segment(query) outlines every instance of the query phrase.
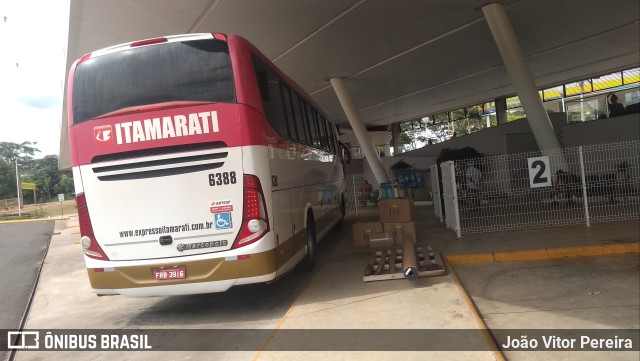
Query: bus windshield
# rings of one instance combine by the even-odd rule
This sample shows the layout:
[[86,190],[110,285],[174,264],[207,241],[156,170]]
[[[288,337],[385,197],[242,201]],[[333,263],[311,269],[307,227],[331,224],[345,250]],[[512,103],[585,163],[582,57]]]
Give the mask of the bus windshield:
[[137,47],[108,54],[84,61],[76,69],[73,82],[73,122],[77,124],[119,110],[132,107],[171,102],[202,102],[235,103],[236,99],[230,55],[227,43],[213,39],[206,39]]

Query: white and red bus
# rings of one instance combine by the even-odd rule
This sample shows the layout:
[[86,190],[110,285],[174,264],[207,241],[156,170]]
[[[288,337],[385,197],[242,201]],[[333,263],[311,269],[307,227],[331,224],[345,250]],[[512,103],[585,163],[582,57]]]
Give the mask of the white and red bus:
[[308,270],[314,266],[316,242],[344,217],[344,175],[341,151],[335,127],[317,104],[244,38],[215,33],[170,36],[117,45],[87,54],[73,64],[69,74],[68,106],[70,144],[82,245],[91,286],[98,295],[119,294],[134,297],[222,292],[236,285],[270,282],[297,267]]

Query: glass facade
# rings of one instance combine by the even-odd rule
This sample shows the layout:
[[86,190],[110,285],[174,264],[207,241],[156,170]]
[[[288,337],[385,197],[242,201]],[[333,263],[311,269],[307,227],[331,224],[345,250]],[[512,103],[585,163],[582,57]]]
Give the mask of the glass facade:
[[[640,68],[633,68],[539,90],[539,95],[547,112],[566,112],[568,122],[578,122],[594,120],[639,111],[640,103]],[[426,145],[436,143],[491,127],[497,126],[495,102],[486,102],[445,112],[423,116],[419,119],[413,119],[400,123],[401,135],[401,152],[417,149]],[[506,99],[507,107],[507,122],[514,121],[526,117],[519,98],[515,96]],[[621,106],[613,111],[611,94],[615,93]]]

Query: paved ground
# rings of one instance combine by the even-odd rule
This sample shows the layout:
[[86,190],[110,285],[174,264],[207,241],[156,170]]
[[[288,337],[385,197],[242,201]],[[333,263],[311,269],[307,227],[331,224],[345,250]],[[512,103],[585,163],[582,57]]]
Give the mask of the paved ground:
[[[37,274],[53,230],[54,221],[37,222],[6,224],[0,224],[0,310],[0,329],[7,329],[19,327],[27,302],[32,291]],[[5,353],[0,350],[0,359],[4,359]]]
[[[489,351],[490,345],[479,330],[453,339],[459,346],[479,342],[488,351],[447,352],[313,352],[307,351],[285,352],[277,351],[290,330],[372,329],[376,330],[413,329],[419,337],[425,329],[477,330],[481,327],[472,307],[467,304],[466,294],[451,275],[420,279],[414,282],[402,280],[363,283],[362,275],[371,251],[353,248],[350,225],[331,233],[318,249],[319,264],[312,274],[293,273],[275,284],[241,287],[226,293],[178,297],[131,299],[119,296],[96,297],[89,288],[78,238],[77,220],[72,218],[60,235],[53,237],[27,327],[34,329],[96,328],[109,329],[229,329],[268,330],[257,337],[261,351],[215,352],[18,352],[17,360],[69,359],[94,361],[119,359],[140,360],[163,359],[270,360],[326,359],[351,360],[365,358],[392,360],[436,358],[442,360],[493,360],[501,357]],[[606,294],[625,293],[631,299],[638,286],[638,269],[632,263],[615,261],[616,267],[607,267],[608,256],[563,259],[539,266],[519,262],[478,264],[471,272],[476,279],[469,281],[464,270],[463,281],[467,287],[490,294],[495,289],[497,294],[488,299],[495,307],[503,297],[508,307],[502,317],[495,311],[492,319],[504,321],[496,327],[532,327],[534,321],[551,328],[570,327],[560,307],[542,308],[542,312],[520,312],[549,302],[544,291],[538,303],[532,290],[548,289],[560,292],[567,289],[566,282],[584,273],[587,281],[601,280],[603,285],[586,299]],[[420,206],[416,209],[418,233],[421,243],[431,245],[444,254],[498,252],[540,248],[603,245],[628,245],[640,239],[638,221],[616,222],[587,228],[583,226],[555,228],[533,231],[493,233],[469,236],[459,239],[432,217],[431,207]],[[576,325],[582,327],[640,327],[637,317],[637,304],[630,301],[620,307],[599,307],[597,320],[610,320],[606,325],[596,322]],[[328,343],[320,343],[319,349],[330,349],[338,336],[345,338],[347,343],[371,342],[343,332],[333,332]],[[511,353],[512,360],[545,359],[565,359],[563,354]],[[376,213],[365,213],[350,222],[376,219]],[[584,268],[571,271],[562,267],[576,262]],[[399,335],[392,343],[402,345],[403,339]],[[600,355],[600,360],[610,360],[610,354]],[[493,267],[513,267],[510,271]],[[473,299],[483,298],[472,292]],[[171,341],[169,330],[165,341]],[[533,280],[541,283],[533,288]],[[256,337],[248,341],[255,345]],[[501,278],[503,273],[511,277]],[[578,293],[585,289],[575,288]]]
[[[474,301],[490,329],[638,329],[640,325],[640,260],[637,254],[592,257],[579,257],[541,261],[517,262],[497,262],[482,264],[456,266],[456,272],[465,288]],[[505,354],[509,360],[518,361],[523,360],[636,360],[640,359],[640,352],[519,352],[507,351]],[[615,336],[616,331],[611,331],[610,336]]]
[[[350,225],[332,232],[318,247],[318,265],[312,274],[292,273],[275,284],[250,286],[233,289],[226,293],[176,297],[133,299],[119,296],[97,297],[90,291],[78,238],[77,220],[72,218],[63,232],[53,238],[36,296],[27,324],[29,329],[84,329],[88,328],[115,329],[220,329],[277,330],[271,339],[271,331],[261,335],[258,344],[264,352],[122,352],[18,352],[16,360],[113,360],[113,358],[135,360],[167,359],[238,360],[262,359],[271,360],[327,359],[352,359],[364,357],[385,360],[411,359],[424,360],[424,352],[276,352],[279,339],[289,329],[429,329],[456,328],[465,330],[478,328],[475,317],[463,299],[463,294],[449,275],[410,282],[403,280],[368,283],[362,282],[363,271],[370,258],[369,250],[356,250],[352,245]],[[480,331],[471,335],[482,351],[452,353],[436,352],[441,360],[495,360]],[[320,349],[331,350],[331,343],[320,340]],[[254,339],[246,341],[256,344]]]

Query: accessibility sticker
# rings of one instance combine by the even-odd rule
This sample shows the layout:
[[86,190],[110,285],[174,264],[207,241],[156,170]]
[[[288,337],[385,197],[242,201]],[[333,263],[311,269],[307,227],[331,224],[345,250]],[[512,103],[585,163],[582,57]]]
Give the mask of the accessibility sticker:
[[232,227],[232,222],[231,213],[229,212],[224,212],[220,213],[215,213],[214,216],[214,221],[216,230],[231,229]]

